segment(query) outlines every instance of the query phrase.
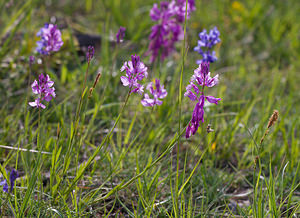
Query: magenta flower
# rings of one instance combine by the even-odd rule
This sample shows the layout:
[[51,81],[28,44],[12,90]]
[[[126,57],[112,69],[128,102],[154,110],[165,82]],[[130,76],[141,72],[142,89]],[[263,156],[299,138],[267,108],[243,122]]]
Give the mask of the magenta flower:
[[[178,21],[182,23],[184,22],[186,9],[186,0],[173,0],[171,3],[170,7],[175,11],[177,18]],[[187,19],[189,19],[190,15],[191,12],[195,10],[196,10],[195,4],[195,0],[188,0],[187,15]]]
[[[158,22],[158,23],[153,26],[149,39],[150,41],[148,49],[147,54],[151,54],[150,62],[154,62],[160,54],[160,59],[163,60],[168,56],[175,50],[175,43],[183,39],[184,33],[183,29],[183,25],[185,14],[185,0],[174,0],[170,2],[162,1],[159,9],[158,4],[154,4],[150,12],[150,16],[152,20]],[[195,10],[195,4],[194,0],[188,0],[188,16],[191,11]]]
[[40,53],[41,54],[47,55],[54,51],[59,51],[59,50],[63,44],[62,38],[61,37],[61,33],[59,29],[57,29],[57,25],[49,24],[44,24],[46,25],[42,28],[40,30],[37,34],[37,36],[41,37],[41,40],[37,42],[37,46],[36,51]]
[[219,80],[217,74],[216,76],[212,78],[210,77],[209,66],[209,62],[202,62],[197,69],[194,70],[194,74],[190,80],[190,84],[186,87],[186,91],[184,95],[186,97],[193,101],[197,101],[196,105],[193,112],[191,121],[190,121],[186,130],[186,138],[189,138],[190,136],[195,134],[198,129],[200,121],[204,122],[204,103],[206,99],[209,103],[213,103],[217,105],[221,98],[216,98],[212,96],[205,96],[204,93],[204,87],[212,87],[218,84]]
[[151,99],[147,93],[144,96],[144,98],[141,102],[143,106],[153,107],[155,105],[161,105],[163,102],[160,100],[158,99],[162,99],[166,97],[167,96],[167,92],[164,88],[164,86],[160,84],[160,80],[159,79],[155,79],[154,83],[152,82],[150,82],[147,86],[147,90],[151,93],[149,94],[153,95],[153,99]]
[[[154,62],[156,58],[160,55],[161,60],[163,60],[174,50],[174,46],[175,42],[179,40],[179,35],[182,39],[182,29],[180,25],[176,21],[173,17],[176,11],[170,10],[169,5],[171,3],[165,2],[161,2],[159,10],[157,3],[154,5],[150,12],[150,16],[153,21],[157,21],[159,23],[152,27],[152,31],[149,37],[150,42],[147,54],[151,53],[151,57],[150,62]],[[173,34],[174,31],[174,36]]]
[[121,26],[118,31],[116,35],[116,40],[118,44],[123,42],[123,41],[125,34],[126,28]]
[[51,81],[49,75],[44,76],[42,73],[39,77],[39,81],[35,80],[32,84],[31,86],[34,94],[38,95],[38,98],[33,102],[29,102],[29,104],[30,106],[45,109],[46,107],[45,105],[40,102],[44,100],[48,102],[53,98],[56,97],[55,90],[54,86],[53,88],[54,83],[55,82]]
[[140,61],[140,57],[136,55],[132,55],[131,57],[131,61],[125,62],[124,63],[120,70],[122,71],[120,72],[126,71],[126,76],[121,76],[120,78],[124,86],[129,86],[130,90],[131,88],[131,94],[132,92],[136,93],[136,92],[142,95],[142,94],[144,91],[144,87],[140,84],[137,82],[140,81],[145,77],[147,78],[148,75],[147,68],[144,64],[144,63]]

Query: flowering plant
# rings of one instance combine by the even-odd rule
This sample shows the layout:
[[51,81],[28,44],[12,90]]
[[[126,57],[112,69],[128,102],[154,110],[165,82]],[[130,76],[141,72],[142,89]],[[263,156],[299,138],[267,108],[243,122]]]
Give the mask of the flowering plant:
[[36,80],[32,83],[31,87],[34,94],[38,95],[37,99],[33,102],[29,102],[29,104],[30,106],[44,109],[47,107],[40,101],[46,100],[44,101],[50,102],[52,98],[56,97],[55,90],[54,86],[53,88],[54,82],[50,79],[49,75],[44,76],[42,73],[39,77],[38,81]]
[[191,121],[190,121],[186,130],[186,138],[189,138],[192,134],[194,135],[198,129],[200,121],[204,122],[204,103],[206,99],[209,103],[213,103],[217,105],[221,98],[216,98],[212,96],[205,96],[204,93],[204,87],[212,87],[218,84],[219,80],[218,78],[218,74],[212,78],[210,75],[209,68],[209,62],[202,62],[197,69],[194,70],[194,74],[190,80],[190,84],[186,87],[186,91],[184,95],[184,96],[189,98],[192,101],[196,101],[197,103],[196,104],[193,112]]

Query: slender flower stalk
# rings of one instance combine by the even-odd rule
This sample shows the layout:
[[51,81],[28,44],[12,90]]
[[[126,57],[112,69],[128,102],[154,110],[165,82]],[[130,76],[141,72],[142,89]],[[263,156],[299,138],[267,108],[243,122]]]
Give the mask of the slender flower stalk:
[[[31,78],[32,69],[32,65],[33,65],[35,61],[35,57],[34,56],[30,56],[28,62],[28,78],[27,91],[25,105],[27,106],[28,102],[29,93]],[[26,117],[27,111],[27,107],[26,108],[25,106],[25,111],[24,115],[26,115],[23,117]]]
[[101,77],[101,73],[99,72],[97,75],[93,85],[90,89],[89,91],[89,95],[88,98],[91,98],[94,90],[98,82]]
[[[119,121],[128,102],[130,95],[133,93],[133,89],[136,89],[134,85],[135,84],[137,83],[137,80],[141,80],[145,77],[147,77],[147,69],[141,61],[140,63],[140,58],[136,55],[132,56],[132,60],[124,63],[123,68],[122,66],[121,71],[126,71],[126,73],[127,77],[121,76],[121,82],[122,80],[124,86],[129,86],[129,90],[124,103],[118,116],[113,126],[109,132],[102,141],[93,154],[86,163],[85,165],[85,169],[89,166],[95,158],[98,153],[107,142],[114,130]],[[63,194],[67,195],[72,191],[74,186],[82,176],[85,170],[81,170],[79,174],[76,173],[76,176],[72,182],[66,190],[65,190]],[[68,166],[68,160],[66,157],[63,169],[63,174],[65,174]],[[72,149],[72,137],[71,141],[71,145],[66,155],[69,159],[70,153]],[[125,80],[125,85],[124,83]]]
[[[85,74],[85,78],[82,87],[80,98],[76,112],[74,123],[74,128],[73,133],[71,137],[71,139],[69,143],[65,159],[63,171],[63,174],[65,174],[67,169],[67,164],[69,161],[70,155],[73,148],[73,140],[77,133],[77,130],[79,122],[79,117],[81,110],[83,102],[84,93],[86,86],[87,78],[91,61],[94,56],[94,47],[92,46],[88,46],[88,50],[86,54],[86,57],[88,65]],[[77,151],[79,152],[79,148]]]
[[[73,122],[74,126],[72,134],[69,141],[67,151],[64,160],[62,175],[63,176],[65,175],[68,169],[69,165],[71,161],[71,151],[72,153],[74,142],[73,144],[74,139],[77,135],[78,128],[80,117],[81,110],[83,103],[83,98],[85,93],[87,78],[91,61],[94,56],[94,47],[92,46],[88,46],[88,49],[86,54],[86,58],[88,65],[85,73],[85,77],[84,81],[82,85],[82,89],[79,102],[77,106],[76,114]],[[75,159],[75,165],[77,166],[78,164],[79,154],[81,146],[81,139],[76,148],[77,153]],[[52,194],[57,197],[57,191]],[[78,168],[76,168],[75,173],[76,176]],[[82,119],[84,123],[85,117],[85,115]],[[60,180],[57,185],[59,186],[61,181],[62,180]],[[55,197],[54,202],[56,199]],[[101,73],[99,76],[100,77]]]
[[88,64],[85,75],[85,79],[83,85],[81,94],[80,103],[82,100],[82,96],[84,92],[87,80],[88,73],[90,64],[91,61],[94,56],[94,47],[92,46],[88,46],[88,51],[86,53],[86,59]]
[[[38,81],[36,80],[32,83],[31,87],[34,94],[38,95],[34,102],[29,102],[30,107],[37,107],[38,109],[38,128],[37,133],[38,131],[37,138],[37,148],[39,151],[38,159],[36,164],[39,165],[40,163],[40,159],[42,152],[42,146],[40,145],[43,145],[40,140],[41,130],[41,108],[44,109],[47,107],[43,104],[43,101],[49,102],[50,101],[54,98],[56,97],[55,90],[54,86],[53,88],[54,82],[50,79],[49,75],[44,76],[44,74],[40,74],[39,77]],[[16,171],[12,171],[10,176],[11,180],[16,177],[18,177],[18,175]],[[41,189],[39,193],[39,199],[41,199],[42,187],[41,185]],[[17,161],[16,163],[16,169],[17,167]],[[19,145],[18,147],[18,152],[19,150]],[[17,155],[17,160],[18,158],[18,153]],[[42,181],[40,180],[40,181],[42,185]],[[16,198],[15,196],[15,200],[16,202]],[[40,176],[39,179],[41,179]],[[35,180],[34,183],[36,182]]]
[[[113,72],[115,72],[116,68],[117,56],[118,58],[119,52],[119,48],[121,45],[121,43],[123,43],[125,35],[126,28],[121,26],[118,31],[115,37],[116,44],[115,45],[114,51],[112,57],[112,62],[110,71]],[[112,76],[114,75],[112,74],[111,74]]]
[[[83,96],[86,86],[87,79],[89,70],[90,64],[91,61],[94,56],[94,47],[92,46],[88,46],[88,50],[86,54],[86,58],[88,65],[85,73],[85,77],[84,81],[82,85],[82,90],[81,92],[79,104],[77,109],[75,119],[75,123],[79,122],[78,121],[81,108],[83,99]],[[77,124],[76,125],[77,127]]]
[[[25,102],[24,119],[24,123],[26,122],[26,118],[28,110],[28,106],[27,108],[29,96],[30,90],[31,75],[32,73],[32,67],[35,62],[35,58],[34,56],[30,56],[28,62],[28,80],[26,96]],[[18,143],[17,153],[16,157],[16,161],[15,165],[16,171],[18,168],[19,157],[20,145],[22,143]],[[27,138],[27,132],[25,129],[24,135],[24,139]]]
[[[120,70],[122,71],[120,72],[126,71],[126,76],[121,76],[121,80],[124,86],[129,86],[128,94],[127,95],[125,101],[117,118],[115,121],[113,126],[109,132],[105,137],[89,159],[87,161],[85,164],[84,169],[83,169],[78,173],[69,186],[63,193],[66,197],[72,191],[74,187],[83,175],[85,171],[90,165],[95,158],[96,156],[111,136],[122,115],[125,108],[132,93],[139,92],[143,90],[142,85],[138,84],[137,82],[141,80],[148,75],[147,71],[147,67],[141,62],[139,56],[135,55],[131,55],[131,61],[125,62]],[[65,161],[63,170],[63,174],[65,174],[67,169],[67,161]],[[68,151],[68,157],[70,152],[71,151]]]
[[[179,159],[180,153],[181,133],[181,125],[182,105],[182,88],[183,74],[185,62],[186,38],[186,31],[188,15],[188,7],[185,7],[183,33],[183,40],[181,50],[181,59],[182,63],[181,64],[181,68],[179,80],[178,104],[178,112],[179,116],[178,125],[178,130],[177,134],[178,134],[177,142],[176,163],[176,168],[175,187],[175,191],[174,189],[175,195],[173,196],[172,194],[172,200],[174,207],[175,217],[179,217],[179,168],[180,168],[179,164],[180,160]],[[173,158],[171,155],[171,169],[172,167]],[[186,6],[187,6],[189,1],[185,0]],[[172,177],[170,177],[170,183],[172,184]],[[170,184],[171,188],[172,190],[172,185],[171,186]]]
[[[191,12],[196,10],[195,4],[195,0],[188,0],[187,5],[187,9],[186,6],[186,0],[178,0],[174,1],[174,0],[171,3],[171,8],[176,11],[177,20],[182,23],[184,23],[185,19],[185,16],[188,20],[190,17]],[[186,12],[186,17],[185,15]]]
[[[88,74],[91,61],[94,56],[95,51],[93,46],[88,46],[88,49],[86,55],[86,59],[88,64],[85,75],[85,79],[83,84],[82,91],[80,96],[80,100],[78,105],[78,109],[76,113],[75,120],[75,124],[74,133],[72,137],[71,142],[72,143],[74,137],[76,137],[77,133],[78,130],[77,130],[79,123],[81,110],[83,103],[83,98],[84,98]],[[76,149],[77,152],[75,164],[77,166],[78,164],[79,155],[81,148],[82,141],[80,140]],[[82,125],[84,124],[85,120],[85,115],[83,115],[82,121]],[[72,150],[73,144],[71,144],[71,146],[70,153]],[[77,167],[76,169],[75,174],[77,174]],[[89,97],[87,100],[88,101]],[[86,107],[85,108],[86,110]]]
[[[254,160],[253,181],[253,184],[257,184],[254,186],[253,195],[253,202],[254,214],[258,214],[257,209],[257,204],[258,204],[256,199],[258,198],[259,193],[259,189],[261,186],[260,182],[261,178],[261,174],[265,174],[262,171],[262,164],[261,155],[263,151],[263,142],[265,138],[268,134],[270,129],[277,121],[279,117],[279,112],[276,110],[274,110],[273,113],[269,119],[267,126],[267,129],[266,129],[264,134],[261,139],[259,145],[255,140],[253,135],[249,128],[246,127],[246,128],[254,143],[256,149],[254,149],[256,154],[256,156]],[[258,172],[256,172],[257,166],[258,164]]]
[[192,116],[192,118],[186,130],[186,138],[188,138],[192,135],[193,135],[197,132],[200,122],[204,122],[204,103],[206,99],[209,103],[213,103],[217,105],[221,98],[216,98],[212,96],[205,96],[204,93],[204,87],[212,87],[218,84],[219,80],[218,78],[218,74],[212,78],[210,77],[209,66],[209,62],[202,62],[199,66],[194,72],[194,74],[191,79],[189,84],[186,88],[185,97],[188,97],[191,101],[195,101],[197,102],[194,109]]
[[79,172],[81,173],[77,174],[76,175],[76,176],[72,181],[68,188],[64,192],[63,194],[66,196],[72,191],[75,185],[80,179],[85,171],[90,165],[104,145],[108,140],[111,136],[122,115],[125,108],[132,93],[130,88],[125,99],[125,100],[125,101],[117,118],[113,126],[109,132],[102,141],[101,143],[96,149],[92,155],[85,163],[84,169]]

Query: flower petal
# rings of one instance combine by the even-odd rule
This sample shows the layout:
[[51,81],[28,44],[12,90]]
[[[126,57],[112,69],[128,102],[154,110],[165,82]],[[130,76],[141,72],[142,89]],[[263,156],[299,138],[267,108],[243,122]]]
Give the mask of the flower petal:
[[122,82],[124,86],[128,86],[130,83],[129,79],[127,77],[123,76],[120,77]]
[[191,135],[191,128],[190,123],[189,123],[186,129],[186,138],[189,138]]
[[155,101],[153,100],[155,99],[150,99],[148,94],[145,94],[144,98],[145,99],[141,100],[142,105],[145,106],[150,107],[154,106]]
[[37,105],[37,103],[35,102],[29,102],[28,104],[32,107],[36,107]]
[[220,102],[221,98],[216,98],[212,96],[205,96],[205,98],[209,101],[207,102],[213,103],[217,105],[218,103],[219,100]]
[[209,74],[209,78],[207,80],[205,85],[208,87],[212,87],[218,84],[219,82],[219,78],[217,77],[219,77],[218,73],[215,77],[211,78],[210,76],[210,72]]
[[197,96],[192,92],[189,90],[187,90],[184,95],[186,97],[190,98],[190,100],[195,101],[197,100]]

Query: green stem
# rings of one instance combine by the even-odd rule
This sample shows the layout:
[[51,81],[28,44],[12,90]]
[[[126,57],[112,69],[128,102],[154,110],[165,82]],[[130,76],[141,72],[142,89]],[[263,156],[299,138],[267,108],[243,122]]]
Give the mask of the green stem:
[[178,104],[179,110],[179,114],[178,137],[179,135],[177,142],[177,162],[176,173],[175,192],[175,213],[175,217],[178,217],[178,198],[179,176],[179,154],[180,150],[179,150],[181,134],[180,135],[181,125],[181,118],[182,110],[181,112],[182,96],[182,88],[183,74],[185,59],[185,52],[186,34],[187,10],[188,0],[186,0],[185,20],[184,23],[184,38],[182,46],[182,63],[180,76],[179,85],[179,93],[178,97],[179,105]]

